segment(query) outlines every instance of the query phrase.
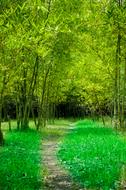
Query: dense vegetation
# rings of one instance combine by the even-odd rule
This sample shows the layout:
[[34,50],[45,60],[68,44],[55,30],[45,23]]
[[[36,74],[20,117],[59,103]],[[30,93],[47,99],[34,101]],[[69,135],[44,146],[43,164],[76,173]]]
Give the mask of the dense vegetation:
[[[71,0],[66,1],[40,0],[27,0],[17,1],[9,0],[7,1],[1,0],[1,18],[0,22],[1,28],[1,48],[2,50],[0,54],[1,58],[0,68],[1,72],[0,85],[0,126],[3,119],[9,119],[11,114],[5,104],[13,106],[14,115],[17,119],[17,128],[27,129],[29,125],[29,118],[33,117],[35,121],[37,130],[41,126],[46,125],[47,118],[54,117],[55,105],[62,103],[76,104],[85,107],[87,113],[93,116],[98,115],[104,119],[103,116],[108,114],[113,120],[114,127],[125,127],[126,99],[126,49],[125,45],[126,39],[125,26],[126,12],[126,1],[119,0],[117,1],[112,0],[94,1]],[[1,139],[2,142],[2,133],[0,132]]]
[[0,150],[0,189],[5,190],[7,189],[12,190],[16,189],[17,190],[22,190],[26,189],[28,190],[35,189],[33,190],[40,189],[40,188],[42,184],[42,171],[41,160],[40,141],[41,137],[40,134],[32,130],[28,130],[25,134],[25,132],[19,132],[15,131],[6,133],[5,138],[5,145]]
[[[126,129],[126,23],[126,0],[32,0],[0,0],[0,35],[1,41],[0,45],[1,49],[0,54],[0,128],[0,179],[4,175],[5,179],[0,182],[3,187],[7,181],[7,185],[13,181],[12,189],[16,183],[23,189],[20,179],[27,183],[25,188],[30,188],[30,183],[25,181],[29,178],[34,188],[37,188],[38,165],[33,166],[34,162],[38,163],[38,159],[39,155],[37,151],[39,148],[38,144],[40,140],[38,133],[28,131],[31,119],[34,121],[36,130],[42,130],[50,120],[53,124],[55,117],[81,117],[88,116],[94,120],[101,118],[105,127],[106,123],[105,116],[110,118],[112,127],[122,129]],[[76,132],[67,137],[59,156],[66,161],[66,165],[70,165],[70,170],[72,174],[74,173],[76,179],[80,176],[80,183],[86,186],[101,186],[114,187],[116,180],[118,180],[119,173],[118,166],[121,167],[121,163],[126,161],[121,156],[125,147],[119,136],[111,129],[99,128],[87,122],[87,127],[77,128]],[[101,167],[102,172],[97,173],[94,181],[88,180],[94,169],[99,172]],[[2,126],[4,121],[8,122],[10,132],[5,134]],[[13,124],[12,119],[15,119],[17,132],[13,131]],[[72,161],[72,151],[78,157]],[[76,164],[79,154],[80,165]],[[95,146],[92,153],[90,155],[90,149]],[[86,182],[81,181],[84,174]],[[78,173],[75,172],[73,165],[75,165]],[[33,165],[32,173],[28,172]],[[46,130],[43,134],[44,138],[46,137]],[[80,144],[80,149],[74,150]],[[82,170],[85,164],[86,171]],[[106,170],[108,177],[104,176]],[[94,161],[93,157],[95,157],[95,164],[93,165]],[[118,167],[113,168],[114,164]],[[65,144],[68,140],[69,144]],[[96,154],[100,154],[98,158]],[[24,166],[21,161],[24,161]],[[12,174],[9,173],[12,169]],[[82,149],[86,147],[89,149]]]
[[114,130],[110,128],[104,128],[103,125],[96,122],[92,122],[91,120],[81,121],[76,123],[76,128],[65,138],[60,146],[60,149],[58,153],[58,156],[61,161],[70,172],[71,176],[83,186],[88,188],[108,190],[111,189],[116,189],[120,184],[121,171],[122,167],[126,164],[126,141],[122,140],[122,137]]

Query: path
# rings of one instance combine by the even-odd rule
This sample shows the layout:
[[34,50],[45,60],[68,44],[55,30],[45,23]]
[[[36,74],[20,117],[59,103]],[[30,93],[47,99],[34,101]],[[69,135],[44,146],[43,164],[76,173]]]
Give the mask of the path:
[[[56,126],[51,126],[51,132],[53,135],[50,135],[47,139],[43,141],[43,162],[44,166],[47,170],[47,174],[48,173],[44,180],[44,190],[81,190],[83,189],[78,186],[80,185],[75,184],[70,177],[68,173],[59,163],[56,156],[56,153],[58,149],[58,144],[63,136],[71,130],[74,128],[71,126],[69,126],[69,128],[65,126],[60,126],[56,128]],[[56,134],[56,130],[58,133],[59,127],[61,131],[59,134]],[[53,134],[53,129],[55,133]]]

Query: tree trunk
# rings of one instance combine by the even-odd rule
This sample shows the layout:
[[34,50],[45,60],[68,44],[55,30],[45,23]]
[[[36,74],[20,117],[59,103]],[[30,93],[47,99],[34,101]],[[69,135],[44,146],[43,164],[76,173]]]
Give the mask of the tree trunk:
[[118,123],[120,128],[121,126],[121,122],[122,124],[121,117],[121,94],[120,96],[121,82],[120,70],[121,62],[121,46],[120,48],[121,44],[120,45],[121,41],[121,37],[120,32],[119,30],[118,39]]
[[[120,28],[120,24],[118,20],[118,25],[117,30],[118,28],[117,43],[116,54],[115,69],[115,83],[114,98],[114,119],[115,127],[118,128],[116,127],[121,127],[121,118],[122,120],[121,113],[121,100],[120,95],[122,94],[120,94],[121,78],[120,74],[121,60],[121,39]],[[118,4],[119,8],[121,7],[122,3],[122,1],[120,0],[118,0]]]
[[0,145],[1,147],[4,143],[3,134],[0,127]]
[[28,111],[27,104],[28,99],[27,98],[27,80],[26,82],[27,75],[27,71],[25,67],[23,70],[23,83],[21,87],[21,102],[20,102],[22,106],[22,111],[21,109],[22,113],[22,116],[21,129],[24,130],[28,128],[29,128],[29,124],[28,120],[27,111]]
[[124,78],[123,87],[123,91],[122,104],[122,126],[123,128],[126,127],[125,118],[126,120],[125,115],[125,108],[126,104],[125,106],[126,100],[126,56],[125,54],[125,59],[124,72]]
[[1,128],[2,118],[2,113],[3,103],[3,99],[4,91],[6,83],[6,69],[4,72],[3,81],[2,85],[3,84],[1,91],[0,98],[0,145],[3,145],[4,142],[3,135]]
[[119,125],[120,117],[120,80],[119,82],[120,78],[120,63],[119,59],[120,53],[119,54],[120,50],[119,52],[120,46],[120,36],[118,33],[117,42],[116,56],[115,67],[115,82],[114,97],[114,126],[116,129]]
[[38,127],[37,128],[42,124],[43,127],[45,125],[44,116],[44,111],[45,113],[44,106],[45,108],[44,102],[46,89],[47,85],[47,81],[48,75],[50,71],[50,66],[49,66],[45,74],[42,88],[42,93],[41,98],[39,111],[38,116],[39,114],[38,119]]

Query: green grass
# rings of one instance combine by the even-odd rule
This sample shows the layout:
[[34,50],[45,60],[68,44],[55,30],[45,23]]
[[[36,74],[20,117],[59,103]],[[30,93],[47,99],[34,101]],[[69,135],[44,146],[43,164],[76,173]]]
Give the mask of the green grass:
[[122,140],[121,136],[114,131],[113,129],[109,128],[105,128],[97,122],[93,123],[92,121],[86,120],[76,123],[76,128],[68,135],[65,138],[60,146],[59,152],[57,154],[60,160],[70,172],[71,176],[83,186],[83,187],[95,189],[101,189],[105,190],[116,189],[120,178],[122,165],[126,164],[126,142]]
[[[55,119],[54,122],[52,122],[48,121],[47,127],[46,127],[42,129],[42,134],[43,138],[47,140],[48,139],[54,140],[58,138],[61,138],[64,134],[65,127],[66,129],[71,123],[71,121],[70,120],[62,119]],[[64,131],[63,129],[64,127]]]
[[[8,131],[9,129],[9,125],[7,121],[3,122],[2,123],[2,129],[3,133],[4,131]],[[16,131],[17,127],[17,121],[15,120],[11,120],[11,127],[12,131],[14,128]],[[36,129],[36,127],[33,120],[31,119],[29,123],[30,128],[32,129]]]
[[60,118],[59,119],[55,119],[54,121],[49,120],[48,123],[48,125],[54,125],[59,127],[62,126],[67,126],[73,122],[77,121],[73,118],[66,119]]
[[0,189],[5,190],[35,190],[39,189],[42,182],[40,168],[41,170],[41,158],[40,145],[41,135],[35,131],[33,130],[29,130],[25,132],[17,132],[16,130],[11,132],[7,132],[5,135],[5,143],[4,147],[0,147]]

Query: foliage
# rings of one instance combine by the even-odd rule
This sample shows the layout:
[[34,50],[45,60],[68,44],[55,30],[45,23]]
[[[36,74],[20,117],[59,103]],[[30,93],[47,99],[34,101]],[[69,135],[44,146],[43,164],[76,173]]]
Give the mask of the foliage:
[[[125,18],[126,2],[121,0],[116,1],[110,0],[111,1],[103,0],[102,2],[96,1],[69,0],[43,1],[38,0],[14,1],[9,0],[5,2],[1,0],[1,18],[0,22],[2,30],[1,31],[1,62],[0,66],[1,72],[0,87],[0,100],[1,98],[0,111],[4,106],[4,98],[9,96],[13,97],[16,111],[16,115],[18,122],[18,128],[27,128],[29,119],[30,111],[34,116],[33,102],[34,96],[36,101],[38,116],[37,129],[40,125],[44,126],[48,117],[52,116],[55,111],[55,105],[63,102],[67,102],[68,97],[75,97],[76,102],[81,105],[87,107],[92,115],[96,113],[101,116],[109,114],[114,118],[115,126],[125,127],[126,93],[126,66],[125,43],[126,39],[125,26]],[[0,113],[0,124],[2,121],[2,117]]]
[[41,160],[40,151],[40,142],[41,136],[33,130],[29,130],[26,132],[19,132],[15,131],[6,133],[5,140],[5,145],[0,150],[0,187],[4,190],[8,189],[12,190],[15,189],[20,190],[27,189],[31,190],[32,189],[39,189],[41,185],[41,178],[42,178],[40,169],[41,165],[40,164]]
[[[40,118],[38,123],[41,122],[41,118],[42,116],[45,120],[46,114],[44,113],[48,110],[48,106],[45,104],[55,103],[62,95],[62,100],[64,95],[60,92],[59,94],[58,88],[63,87],[62,80],[60,84],[58,81],[64,79],[64,75],[68,72],[69,64],[72,60],[71,56],[71,52],[75,52],[73,48],[76,44],[77,37],[75,32],[71,30],[75,23],[76,17],[75,10],[81,14],[82,6],[82,0],[70,2],[62,1],[62,3],[58,1],[52,2],[51,0],[47,1],[38,1],[29,0],[25,1],[17,2],[15,1],[1,2],[1,23],[2,29],[1,33],[2,39],[2,50],[1,55],[2,61],[0,66],[2,73],[2,77],[0,82],[1,90],[1,101],[2,103],[0,108],[2,109],[4,100],[4,97],[6,94],[13,95],[16,107],[16,115],[18,122],[18,129],[20,126],[20,121],[22,117],[21,128],[28,128],[29,112],[30,112],[33,98],[34,95],[39,103],[39,114]],[[73,18],[71,17],[73,14]]]
[[121,171],[123,164],[126,164],[126,143],[122,140],[120,135],[117,132],[110,128],[105,128],[100,124],[96,122],[92,122],[91,120],[85,120],[76,123],[76,128],[69,134],[67,136],[60,145],[58,155],[58,157],[63,164],[70,172],[71,176],[83,186],[85,187],[92,188],[102,189],[106,190],[113,189],[117,188]]

